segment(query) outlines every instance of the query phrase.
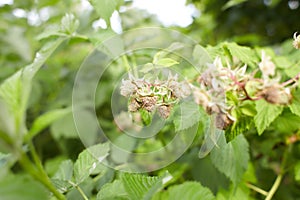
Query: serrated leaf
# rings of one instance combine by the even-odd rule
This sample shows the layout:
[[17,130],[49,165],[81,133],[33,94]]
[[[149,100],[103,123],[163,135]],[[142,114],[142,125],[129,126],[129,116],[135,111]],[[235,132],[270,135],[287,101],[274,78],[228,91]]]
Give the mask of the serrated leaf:
[[51,179],[51,181],[53,184],[57,189],[58,190],[60,191],[58,192],[64,193],[70,190],[73,186],[70,182],[70,181],[63,180],[59,179]]
[[292,103],[289,106],[290,109],[292,113],[298,116],[300,116],[300,93],[298,92],[294,94],[293,95]]
[[65,116],[71,112],[71,109],[69,108],[65,108],[67,109],[59,109],[50,111],[40,116],[34,121],[32,126],[27,136],[26,135],[26,139],[30,139],[36,135],[40,132],[45,128],[52,124],[55,121]]
[[95,9],[100,17],[101,17],[105,20],[107,24],[110,24],[110,17],[111,17],[113,12],[118,9],[119,6],[123,4],[123,0],[89,0],[89,1]]
[[168,190],[169,198],[167,199],[172,200],[214,200],[215,198],[212,192],[207,188],[202,186],[200,183],[196,182],[185,182],[185,183],[171,187]]
[[156,62],[153,64],[160,66],[166,67],[170,67],[174,65],[179,64],[179,62],[177,62],[177,61],[170,58],[163,58],[161,59],[160,59]]
[[235,137],[244,132],[249,130],[250,129],[253,122],[252,118],[245,116],[240,116],[229,129],[228,128],[225,132],[226,141],[229,142],[235,138]]
[[18,133],[24,134],[26,129],[25,122],[25,113],[30,92],[31,92],[31,81],[35,74],[50,56],[54,51],[65,39],[57,39],[56,41],[50,42],[43,46],[41,50],[37,53],[33,63],[25,67],[14,74],[3,82],[0,87],[0,107],[4,107],[12,116],[11,118],[6,118],[1,115],[0,119],[10,120],[14,120],[12,121],[0,122],[0,124],[13,124],[17,130],[2,130],[12,135]]
[[180,106],[180,110],[179,114],[175,115],[174,123],[176,132],[187,129],[199,122],[201,114],[201,113],[200,109],[198,105],[192,102],[183,102]]
[[150,200],[155,193],[162,189],[164,184],[169,181],[172,177],[167,171],[163,176],[159,177],[152,177],[139,174],[132,174],[126,173],[122,174],[121,179],[123,183],[124,187],[128,194],[131,200]]
[[250,65],[254,62],[256,61],[256,57],[254,51],[251,50],[251,48],[243,46],[239,46],[238,44],[234,43],[225,43],[224,46],[224,48],[228,49],[232,57],[235,57],[242,61],[242,62]]
[[47,199],[49,198],[48,193],[44,187],[39,183],[34,180],[30,177],[19,174],[18,176],[10,175],[10,174],[4,178],[3,177],[0,181],[0,199],[5,200],[16,200],[20,199],[24,200],[43,199]]
[[263,100],[260,100],[256,102],[256,107],[257,113],[254,118],[254,121],[257,128],[258,134],[261,135],[268,126],[282,113],[283,109],[283,107],[281,106],[270,104]]
[[73,174],[73,162],[70,160],[65,160],[60,164],[59,168],[52,178],[52,182],[53,182],[57,189],[63,193],[69,190],[72,186],[70,182],[72,178]]
[[211,158],[212,162],[217,169],[224,174],[235,184],[236,184],[241,181],[242,178],[247,168],[249,160],[249,155],[248,148],[249,146],[247,141],[243,135],[240,135],[230,142],[226,144],[226,142],[225,137],[221,137],[218,144],[219,144],[219,148],[214,148],[214,149],[211,153]]
[[123,185],[122,181],[118,180],[113,181],[115,182],[105,184],[98,193],[97,196],[97,200],[130,200],[130,199]]
[[67,181],[71,180],[73,175],[73,162],[70,160],[67,160],[63,161],[60,165],[58,170],[53,177],[53,179],[57,179]]
[[109,144],[107,143],[103,143],[105,144],[99,144],[92,146],[80,153],[74,165],[74,173],[75,183],[78,184],[84,181],[93,171],[97,166],[100,163],[108,156],[109,148]]
[[296,181],[300,181],[300,162],[298,161],[295,166],[294,168],[295,178]]

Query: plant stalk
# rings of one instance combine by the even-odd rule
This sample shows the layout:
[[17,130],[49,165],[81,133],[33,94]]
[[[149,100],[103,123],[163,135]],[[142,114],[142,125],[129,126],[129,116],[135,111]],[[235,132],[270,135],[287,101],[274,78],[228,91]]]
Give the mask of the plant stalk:
[[285,170],[286,165],[289,153],[292,147],[292,145],[288,145],[283,155],[282,163],[281,164],[280,168],[280,172],[277,177],[269,192],[268,193],[268,194],[265,199],[266,200],[271,200],[274,195],[279,187],[284,175],[286,171]]
[[268,194],[265,199],[266,200],[271,200],[273,196],[277,190],[282,180],[283,176],[283,174],[279,174],[276,179],[272,187],[268,193]]
[[34,166],[28,157],[24,152],[21,152],[20,159],[19,157],[19,162],[24,169],[34,178],[44,185],[47,189],[53,193],[53,195],[57,197],[57,199],[61,200],[65,200],[65,199],[64,195],[59,192],[52,183],[43,168],[42,171],[41,171]]
[[72,186],[76,188],[83,198],[85,200],[89,200],[85,193],[84,192],[79,185],[76,184],[70,181],[69,182]]
[[265,196],[269,195],[268,194],[268,192],[256,186],[249,183],[245,183],[247,187]]

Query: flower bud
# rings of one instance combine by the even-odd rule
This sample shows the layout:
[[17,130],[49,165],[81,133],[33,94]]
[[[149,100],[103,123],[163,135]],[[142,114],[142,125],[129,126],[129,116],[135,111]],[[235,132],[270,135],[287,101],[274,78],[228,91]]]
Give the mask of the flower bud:
[[265,51],[262,51],[261,63],[260,61],[259,66],[259,67],[261,71],[262,72],[264,77],[274,76],[275,74],[275,64],[271,61],[271,57],[266,55]]
[[297,36],[297,32],[295,33],[294,34],[294,39],[293,44],[294,48],[299,49],[300,49],[300,35]]

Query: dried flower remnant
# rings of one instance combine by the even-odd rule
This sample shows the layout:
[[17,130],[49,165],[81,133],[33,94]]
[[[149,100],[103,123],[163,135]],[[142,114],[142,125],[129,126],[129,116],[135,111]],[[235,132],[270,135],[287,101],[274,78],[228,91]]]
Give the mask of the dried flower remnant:
[[185,98],[191,94],[191,89],[189,85],[186,81],[178,81],[178,76],[176,73],[174,76],[170,73],[167,80],[163,81],[163,80],[156,79],[155,81],[151,81],[144,78],[138,79],[129,74],[129,80],[122,80],[122,84],[120,88],[120,93],[124,96],[129,98],[128,109],[131,112],[136,112],[143,109],[150,113],[154,112],[157,108],[158,113],[161,117],[165,119],[169,116],[174,104],[176,103],[181,99]]
[[297,35],[297,32],[295,32],[293,37],[294,39],[293,44],[294,48],[299,49],[300,49],[300,35]]
[[[219,117],[216,118],[216,126],[220,129],[226,129],[229,125],[233,123],[234,118],[230,114],[230,109],[226,102],[226,92],[233,89],[236,80],[239,79],[242,73],[245,73],[246,68],[244,65],[242,69],[236,70],[231,70],[230,67],[224,67],[219,57],[217,57],[213,63],[209,64],[207,69],[202,74],[198,79],[200,87],[193,87],[193,93],[195,102],[203,107],[209,115],[215,114]],[[237,73],[239,74],[239,78],[237,78]]]
[[271,57],[266,55],[265,51],[262,51],[261,62],[259,63],[259,67],[263,75],[263,78],[266,79],[271,76],[274,76],[275,74],[275,68],[276,68],[275,64],[271,61]]
[[158,108],[157,108],[159,116],[160,116],[165,119],[167,119],[169,117],[172,107],[173,106],[167,105],[160,105],[162,106],[158,106]]
[[121,92],[121,95],[127,97],[133,94],[137,89],[137,84],[136,86],[131,78],[128,80],[124,80],[123,78],[122,83],[120,90]]

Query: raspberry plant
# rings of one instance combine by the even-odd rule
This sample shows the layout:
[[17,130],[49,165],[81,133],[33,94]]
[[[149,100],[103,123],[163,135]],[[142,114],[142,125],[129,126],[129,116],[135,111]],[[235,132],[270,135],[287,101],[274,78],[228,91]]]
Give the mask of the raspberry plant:
[[[35,4],[15,2],[11,5],[3,5],[0,14],[3,18],[0,31],[7,36],[0,39],[1,47],[0,101],[0,199],[134,199],[205,199],[295,199],[299,197],[300,167],[299,157],[300,143],[299,43],[300,37],[296,30],[287,30],[291,36],[285,42],[280,35],[275,46],[263,46],[273,41],[271,37],[251,46],[258,38],[249,36],[228,38],[226,30],[219,30],[217,36],[213,30],[216,21],[223,21],[211,11],[221,7],[220,16],[231,16],[230,12],[253,3],[249,1],[207,2],[190,1],[204,13],[191,26],[178,32],[160,28],[129,30],[139,23],[150,25],[157,22],[150,17],[141,22],[140,15],[129,9],[128,2],[119,1],[91,0],[89,10],[78,9],[79,4],[74,1],[58,2],[37,0]],[[111,30],[110,19],[114,11],[120,10],[120,14],[124,33],[116,34]],[[92,30],[100,17],[110,28]],[[47,17],[42,17],[42,9],[56,11]],[[163,48],[145,48],[156,42],[162,44]],[[179,32],[184,32],[198,40],[193,42]],[[30,16],[35,13],[40,16],[35,23]],[[284,1],[273,1],[272,10]],[[193,30],[195,25],[206,28]],[[24,10],[26,17],[18,17]],[[246,45],[236,44],[236,40]],[[32,57],[31,51],[37,52]]]

